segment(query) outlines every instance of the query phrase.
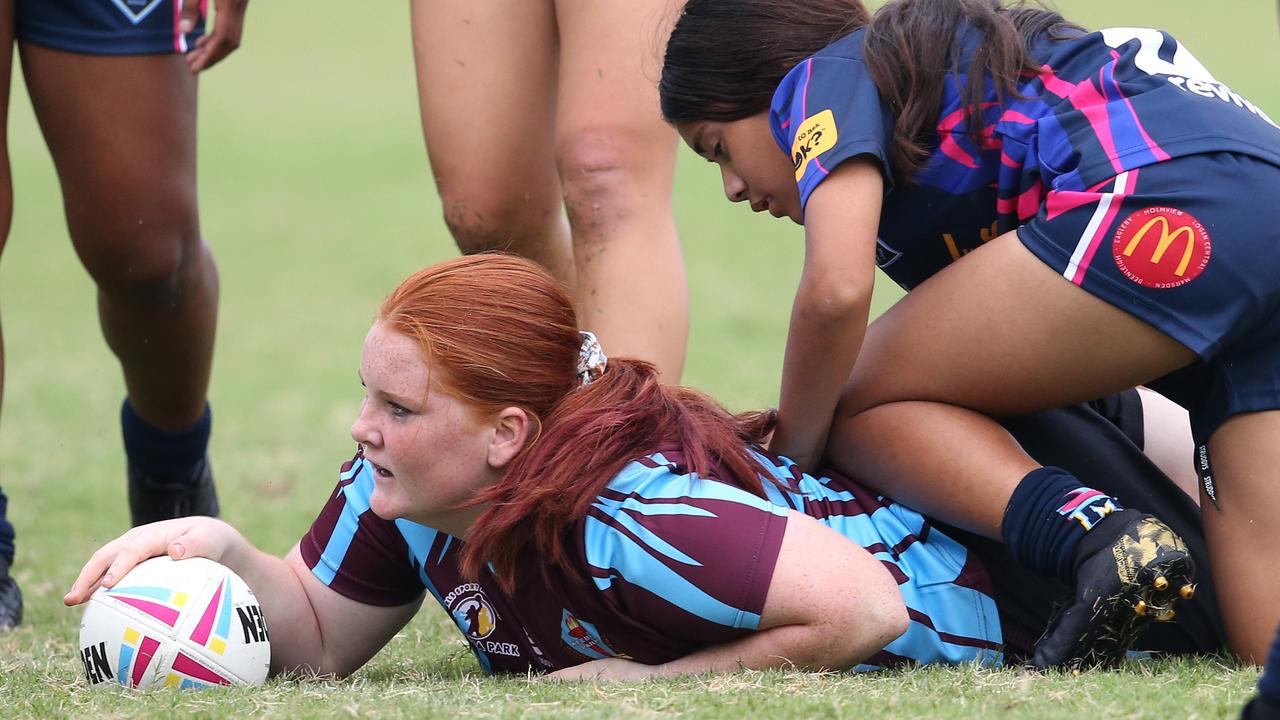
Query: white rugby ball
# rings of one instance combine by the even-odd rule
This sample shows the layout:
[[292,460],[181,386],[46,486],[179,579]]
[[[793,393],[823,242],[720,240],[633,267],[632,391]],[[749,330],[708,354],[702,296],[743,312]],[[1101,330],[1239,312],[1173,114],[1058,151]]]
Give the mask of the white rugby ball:
[[244,581],[227,567],[202,557],[177,560],[158,556],[137,565],[111,588],[99,588],[87,603],[80,630],[80,658],[88,682],[93,686],[145,688],[165,687],[202,688],[218,685],[261,684],[267,676],[270,660],[270,648],[265,620],[257,599]]

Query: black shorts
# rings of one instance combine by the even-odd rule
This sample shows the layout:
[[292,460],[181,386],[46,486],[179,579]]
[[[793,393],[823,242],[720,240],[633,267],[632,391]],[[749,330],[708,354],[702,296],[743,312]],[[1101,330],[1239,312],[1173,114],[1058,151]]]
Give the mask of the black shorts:
[[[1141,510],[1160,518],[1185,540],[1197,566],[1197,592],[1192,600],[1179,602],[1175,623],[1152,623],[1134,648],[1172,654],[1216,652],[1224,646],[1225,634],[1209,567],[1199,507],[1142,453],[1142,406],[1136,389],[1100,401],[1002,420],[1002,424],[1040,464],[1062,467],[1087,485],[1115,496],[1124,507]],[[1006,663],[1029,658],[1056,602],[1067,593],[1068,587],[1021,567],[1000,543],[943,525],[945,532],[964,544],[982,561],[991,578],[1004,632]]]

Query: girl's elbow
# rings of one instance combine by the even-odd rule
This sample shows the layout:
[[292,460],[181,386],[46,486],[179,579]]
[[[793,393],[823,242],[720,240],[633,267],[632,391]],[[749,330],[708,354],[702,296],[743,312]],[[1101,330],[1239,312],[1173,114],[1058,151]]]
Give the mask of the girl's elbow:
[[897,602],[886,606],[881,619],[884,634],[881,648],[907,632],[910,620],[906,606],[901,602],[900,595]]
[[827,627],[823,635],[829,644],[826,656],[819,665],[831,670],[848,670],[867,660],[906,632],[909,624],[907,609],[900,599],[895,603],[876,600],[859,604],[858,612],[848,618],[842,627]]
[[907,632],[910,621],[908,610],[897,582],[888,571],[881,568],[884,572],[879,575],[877,582],[868,585],[872,597],[867,598],[867,605],[875,608],[875,616],[885,638],[883,645],[890,642]]
[[863,661],[906,633],[910,622],[908,611],[895,584],[890,588],[878,590],[872,597],[864,598],[857,621],[862,631],[858,634],[862,639],[855,651],[857,656],[849,665],[850,667]]
[[804,304],[806,312],[812,317],[830,322],[844,323],[865,316],[870,305],[871,288],[858,283],[817,283],[804,294]]

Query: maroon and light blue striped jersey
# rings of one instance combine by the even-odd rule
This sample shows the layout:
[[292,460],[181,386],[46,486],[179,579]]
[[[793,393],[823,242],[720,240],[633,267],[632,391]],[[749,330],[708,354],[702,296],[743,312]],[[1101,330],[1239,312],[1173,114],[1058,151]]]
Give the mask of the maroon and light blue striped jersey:
[[1048,197],[1050,216],[1070,210],[1074,191],[1086,203],[1090,193],[1123,172],[1179,156],[1228,151],[1280,164],[1280,130],[1264,111],[1213,77],[1187,49],[1164,31],[1138,28],[1113,28],[1090,33],[1071,31],[1065,38],[1038,37],[1030,45],[1039,72],[1020,83],[1020,97],[998,99],[989,77],[980,120],[982,143],[972,142],[963,107],[966,72],[981,35],[967,24],[956,34],[956,72],[947,76],[930,154],[910,183],[892,184],[888,164],[894,118],[879,96],[863,57],[864,29],[852,33],[799,64],[782,80],[771,105],[771,123],[777,143],[792,157],[802,202],[842,160],[865,154],[880,160],[887,183],[879,232],[877,265],[908,290],[972,249],[1034,216]]
[[479,578],[464,578],[460,570],[461,540],[413,521],[381,519],[368,508],[375,481],[369,464],[359,455],[343,467],[338,486],[300,545],[302,556],[317,578],[345,597],[370,605],[391,606],[414,602],[425,588],[453,619],[487,672],[549,671],[604,657],[623,657],[650,664],[667,662],[708,646],[739,638],[757,629],[778,556],[790,509],[806,513],[855,541],[883,562],[898,582],[911,619],[909,630],[858,668],[865,670],[908,662],[1001,662],[1002,630],[985,571],[967,550],[913,511],[837,476],[815,477],[799,473],[787,459],[759,458],[789,490],[767,483],[764,498],[733,484],[688,473],[677,454],[659,452],[627,464],[608,484],[574,532],[574,556],[581,571],[575,577],[531,572],[512,598],[487,571]]

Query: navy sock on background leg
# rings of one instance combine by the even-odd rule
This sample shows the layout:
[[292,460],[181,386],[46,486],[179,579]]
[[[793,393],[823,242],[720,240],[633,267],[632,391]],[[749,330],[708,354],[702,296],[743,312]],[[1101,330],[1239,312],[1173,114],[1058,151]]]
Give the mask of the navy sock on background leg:
[[207,403],[203,415],[191,426],[182,430],[170,432],[151,425],[137,415],[126,397],[121,410],[121,424],[126,454],[130,465],[137,468],[150,478],[166,483],[195,481],[194,472],[206,455],[211,431],[211,411]]
[[1262,675],[1258,683],[1258,693],[1244,708],[1241,715],[1241,720],[1274,720],[1280,717],[1280,627],[1278,627],[1276,636],[1272,646]]
[[15,531],[13,526],[7,519],[7,498],[0,488],[0,559],[12,563],[15,553]]
[[1002,526],[1002,539],[1013,557],[1029,569],[1070,582],[1074,578],[1076,551],[1080,542],[1099,521],[1122,508],[1114,498],[1084,485],[1070,473],[1055,467],[1044,467],[1031,471],[1017,486],[1006,509]]
[[1270,651],[1263,673],[1258,685],[1260,695],[1275,703],[1280,703],[1280,627],[1278,627],[1276,636]]
[[23,603],[21,591],[10,572],[10,567],[14,557],[14,527],[6,519],[7,499],[0,490],[0,632],[4,632],[21,624],[23,613]]

